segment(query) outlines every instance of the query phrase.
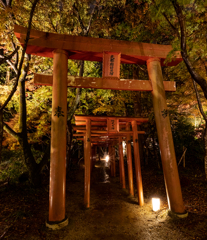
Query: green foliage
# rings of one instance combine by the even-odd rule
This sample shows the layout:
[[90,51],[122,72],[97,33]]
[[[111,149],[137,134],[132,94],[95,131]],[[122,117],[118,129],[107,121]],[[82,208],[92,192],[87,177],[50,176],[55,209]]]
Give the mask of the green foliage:
[[[24,163],[23,154],[22,155],[22,150],[10,150],[3,148],[2,153],[2,162],[0,165],[0,181],[10,180],[8,181],[11,183],[15,183],[19,181],[19,176],[28,171]],[[33,148],[32,147],[32,152],[38,164],[41,161],[42,157],[42,151],[36,150]]]
[[[202,138],[196,136],[196,132],[195,128],[192,124],[190,119],[185,116],[179,114],[178,112],[174,111],[169,111],[169,113],[171,121],[171,126],[174,144],[177,161],[179,161],[183,153],[184,149],[184,147],[187,148],[186,155],[186,166],[190,168],[195,166],[199,164],[203,166],[204,154],[204,143]],[[149,122],[145,124],[142,125],[143,130],[145,130],[147,134],[147,138],[154,138],[157,142],[158,140],[156,125],[154,117],[154,113],[153,112],[148,116],[149,118]]]
[[6,75],[7,69],[6,68],[7,64],[5,63],[6,64],[1,64],[0,67],[0,82],[1,86],[3,84],[5,84],[6,79]]
[[191,164],[199,163],[203,163],[204,153],[204,143],[202,139],[201,138],[197,139],[196,136],[196,132],[194,127],[191,123],[186,117],[177,115],[176,116],[174,114],[174,120],[172,120],[172,130],[174,143],[175,147],[175,151],[177,156],[177,160],[179,160],[182,155],[183,151],[183,147],[187,147],[186,158],[186,162],[190,160]]
[[[174,52],[180,49],[180,43],[175,31],[171,28],[164,15],[164,12],[174,27],[178,27],[177,19],[172,5],[171,0],[142,0],[136,1],[130,0],[124,1],[117,1],[65,0],[61,1],[55,0],[40,1],[35,11],[34,20],[31,27],[39,30],[64,34],[81,35],[85,34],[83,26],[87,27],[90,20],[92,10],[95,5],[97,6],[92,19],[89,36],[141,42],[164,44],[172,44],[173,50],[170,52],[168,62],[170,62]],[[81,100],[75,114],[94,115],[134,116],[134,99],[137,95],[129,91],[122,91],[82,89]],[[206,1],[179,0],[184,12],[185,16],[188,37],[187,42],[189,55],[193,61],[195,69],[199,71],[202,76],[206,76],[205,69],[207,44],[206,46]],[[52,87],[32,87],[27,84],[26,88],[27,110],[27,120],[30,143],[44,145],[46,141],[50,138],[50,133],[52,94]],[[177,109],[179,113],[187,112],[193,114],[198,115],[198,111],[195,107],[196,103],[189,74],[183,63],[177,66],[169,68],[163,68],[164,80],[175,80],[177,83],[177,93],[167,93],[168,101],[168,108],[171,110]],[[23,26],[27,26],[29,14],[31,6],[31,1],[27,0],[15,0],[11,2],[13,6],[5,11],[0,8],[0,19],[1,23],[0,30],[0,41],[5,51],[5,55],[9,54],[13,50],[11,42],[19,43],[13,33],[14,15],[16,23]],[[176,151],[178,158],[182,155],[182,146],[188,147],[187,154],[191,154],[199,159],[202,159],[201,140],[196,140],[194,130],[185,119],[179,118],[172,121]],[[47,58],[32,56],[30,63],[30,77],[34,73],[41,73],[52,74],[53,69],[52,64],[52,58]],[[138,76],[135,78],[148,80],[146,66],[137,67],[127,64],[121,64],[121,78],[130,79],[134,78],[134,70],[138,70]],[[0,104],[5,100],[12,88],[12,83],[5,85],[5,80],[8,64],[0,65]],[[100,77],[102,74],[102,64],[97,62],[85,62],[84,76],[91,77]],[[17,93],[10,102],[4,114],[5,120],[8,121],[13,117],[18,118],[18,113],[19,105]],[[141,104],[142,112],[146,116],[152,113],[151,93],[141,93]],[[79,73],[80,61],[68,60],[68,74],[76,77]],[[69,107],[72,106],[76,90],[73,88],[68,88],[68,93],[67,98]],[[152,118],[147,130],[148,133],[156,137],[156,129],[153,118]],[[18,121],[13,125],[14,129],[18,129]]]
[[24,163],[23,158],[22,151],[17,150],[13,151],[4,149],[2,151],[2,162],[0,166],[0,181],[4,181],[9,179],[10,184],[11,183],[13,183],[17,182],[19,177],[22,173],[26,171],[26,167]]

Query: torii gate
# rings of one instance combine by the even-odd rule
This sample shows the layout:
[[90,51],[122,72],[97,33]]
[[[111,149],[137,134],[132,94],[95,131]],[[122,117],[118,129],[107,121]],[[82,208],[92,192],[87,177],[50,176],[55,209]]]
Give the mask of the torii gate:
[[[37,84],[48,85],[53,85],[51,140],[51,150],[50,183],[49,210],[49,219],[47,226],[53,228],[67,225],[68,221],[65,215],[65,206],[66,158],[66,142],[67,86],[86,88],[95,88],[140,91],[151,91],[152,93],[155,118],[157,129],[167,195],[169,208],[172,212],[182,217],[186,216],[182,196],[171,130],[165,95],[165,91],[175,91],[175,82],[163,81],[161,66],[163,66],[168,53],[173,49],[170,45],[162,45],[131,42],[97,38],[48,33],[35,30],[31,30],[26,52],[29,54],[53,58],[53,77],[49,76],[35,75],[35,81]],[[67,63],[68,59],[73,59],[95,61],[103,61],[103,78],[91,78],[67,77]],[[120,80],[119,75],[120,63],[137,64],[147,64],[149,77],[149,81],[137,80]],[[14,31],[21,44],[24,45],[27,31],[27,29],[16,25]],[[177,52],[175,57],[167,66],[176,66],[182,59],[180,52]]]
[[[109,145],[109,152],[112,157],[111,164],[111,176],[115,176],[116,172],[115,159],[115,152],[113,146],[119,143],[120,174],[120,178],[122,186],[122,188],[125,188],[125,182],[124,163],[123,159],[122,138],[125,137],[127,144],[127,157],[128,173],[129,191],[130,195],[134,196],[133,177],[132,159],[131,152],[131,135],[133,136],[134,156],[137,189],[139,205],[141,206],[144,205],[144,201],[142,181],[140,159],[139,153],[138,134],[143,134],[146,132],[137,130],[137,125],[148,121],[148,118],[140,118],[107,116],[81,116],[75,115],[75,125],[77,125],[72,127],[76,132],[73,136],[80,137],[76,140],[84,140],[85,175],[84,192],[84,203],[86,207],[90,207],[90,174],[92,166],[90,165],[93,158],[93,154],[91,151],[91,145],[98,144],[105,142]],[[130,126],[132,129],[131,131]]]

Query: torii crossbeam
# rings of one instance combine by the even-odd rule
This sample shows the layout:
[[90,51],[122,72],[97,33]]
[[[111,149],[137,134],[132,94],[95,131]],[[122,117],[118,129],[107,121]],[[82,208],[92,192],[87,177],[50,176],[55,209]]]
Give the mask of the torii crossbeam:
[[[153,104],[161,154],[162,163],[169,206],[170,210],[180,216],[184,216],[185,212],[179,178],[169,118],[166,101],[165,91],[175,91],[175,84],[170,82],[164,84],[163,80],[161,66],[165,65],[165,60],[172,49],[171,45],[163,45],[121,41],[106,39],[48,33],[35,30],[31,30],[26,53],[34,55],[48,57],[53,57],[53,79],[51,83],[51,77],[44,77],[45,80],[41,80],[42,76],[35,75],[35,81],[38,83],[53,86],[51,139],[51,152],[49,214],[49,219],[47,226],[53,228],[65,226],[68,222],[65,215],[65,206],[66,158],[66,127],[67,121],[66,117],[67,113],[67,86],[98,88],[139,91],[152,91]],[[94,79],[74,78],[68,80],[68,59],[75,59],[93,61],[103,61],[103,75],[101,79],[94,81]],[[149,81],[131,80],[120,80],[119,74],[120,70],[120,63],[135,64],[147,64],[149,77]],[[15,26],[14,31],[16,36],[22,45],[24,45],[27,31],[27,29],[19,26]],[[171,66],[177,65],[182,59],[180,52],[176,52],[174,58],[166,65]]]

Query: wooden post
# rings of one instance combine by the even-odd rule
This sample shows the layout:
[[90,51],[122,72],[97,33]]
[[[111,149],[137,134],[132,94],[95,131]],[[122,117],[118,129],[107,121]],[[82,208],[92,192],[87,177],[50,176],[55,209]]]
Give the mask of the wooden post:
[[113,161],[113,176],[116,177],[116,160],[115,151],[115,147],[114,143],[112,147]]
[[90,174],[92,174],[93,163],[94,153],[94,147],[92,143],[91,144],[91,151],[90,164]]
[[93,164],[92,162],[93,166],[92,166],[93,168],[96,162],[97,156],[97,146],[94,146],[94,150],[93,159]]
[[[68,224],[65,214],[65,205],[66,171],[66,135],[67,113],[67,73],[68,57],[66,51],[57,49],[53,53],[53,85],[52,108],[51,131],[51,147],[50,170],[50,181],[49,204],[49,221],[46,226],[53,228],[54,227],[59,228],[64,226]],[[57,223],[63,223],[59,225]]]
[[[134,196],[134,192],[133,179],[133,173],[132,162],[131,145],[131,138],[130,134],[127,134],[126,140],[127,146],[127,156],[128,172],[128,177],[129,187],[129,191],[130,195]],[[130,124],[129,121],[126,125],[126,130],[130,131]]]
[[126,188],[125,177],[124,162],[123,153],[122,138],[123,137],[119,137],[119,158],[120,170],[121,180],[122,188],[126,189],[124,188]]
[[91,121],[90,119],[86,119],[86,128],[85,145],[85,155],[84,153],[85,159],[85,174],[84,191],[84,204],[86,208],[89,208],[90,206],[90,183],[91,163]]
[[138,138],[137,123],[136,121],[132,121],[133,139],[134,154],[135,168],[136,176],[137,190],[139,205],[142,206],[144,205],[143,188],[142,182],[141,167],[140,160],[139,147]]
[[108,148],[110,161],[110,167],[111,177],[114,177],[114,173],[113,166],[114,168],[113,161],[113,154],[112,145],[110,144]]
[[84,151],[83,149],[84,157],[84,168],[85,168],[86,154],[86,136],[83,137],[84,141],[84,145],[83,143],[84,147],[83,145]]
[[120,182],[121,187],[122,185],[122,168],[120,160],[120,153],[119,144],[121,143],[118,143],[119,159],[119,162],[118,160],[119,166],[119,172]]
[[91,151],[92,152],[91,159],[92,157],[91,162],[91,173],[92,171],[92,170],[95,164],[96,160],[97,150],[97,146],[96,146],[92,144],[90,145],[93,147]]
[[160,63],[160,59],[156,58],[152,58],[147,61],[147,63],[149,78],[151,81],[153,90],[152,92],[154,112],[157,129],[159,143],[161,154],[162,163],[165,181],[166,187],[166,191],[168,194],[168,200],[169,208],[172,212],[181,214],[185,214],[185,212],[182,195],[177,165],[171,129],[168,111],[167,108],[165,93],[163,82],[162,72]]
[[98,161],[100,161],[100,151],[101,153],[100,147],[97,148],[98,152]]

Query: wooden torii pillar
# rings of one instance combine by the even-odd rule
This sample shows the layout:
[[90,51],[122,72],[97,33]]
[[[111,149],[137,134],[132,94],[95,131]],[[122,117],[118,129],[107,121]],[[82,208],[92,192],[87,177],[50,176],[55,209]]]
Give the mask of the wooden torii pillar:
[[[134,196],[134,191],[133,176],[132,159],[131,142],[131,135],[129,134],[128,133],[126,138],[127,150],[127,157],[128,173],[128,180],[129,188],[129,192],[131,196]],[[126,130],[130,131],[130,124],[129,121],[126,125]]]
[[114,169],[113,171],[114,166],[113,161],[114,161],[113,156],[113,147],[111,143],[110,143],[108,147],[109,160],[110,164],[110,176],[113,177],[114,177]]
[[119,156],[120,172],[120,176],[122,188],[124,189],[126,188],[125,175],[124,165],[123,150],[122,141],[122,137],[119,137]]
[[111,158],[112,161],[111,162],[112,166],[111,164],[112,168],[111,171],[112,175],[111,173],[112,177],[116,177],[116,166],[115,151],[115,147],[114,142],[112,142],[111,147],[111,151],[112,157],[111,155],[112,159]]
[[68,224],[68,220],[65,214],[65,201],[66,179],[66,137],[67,115],[67,74],[68,56],[67,52],[63,50],[58,49],[53,52],[53,84],[52,107],[51,134],[51,141],[50,164],[50,180],[49,203],[49,218],[46,224],[49,228],[56,229],[62,228]]
[[[65,69],[66,57],[63,57],[64,61],[58,58],[58,54],[66,56],[68,53],[68,58],[73,59],[95,61],[102,61],[104,58],[104,73],[102,78],[67,77],[67,86],[83,88],[91,88],[138,91],[151,91],[153,96],[153,103],[157,128],[166,187],[166,191],[168,195],[169,208],[174,213],[182,217],[186,216],[182,196],[176,160],[170,127],[169,117],[167,111],[165,95],[165,91],[175,91],[175,82],[163,81],[161,67],[172,48],[172,46],[152,44],[120,41],[109,39],[93,38],[41,32],[36,30],[31,30],[26,52],[29,54],[47,57],[54,57],[54,62],[57,62],[57,69],[65,68],[63,72],[60,71],[54,72],[54,76],[36,75],[35,80],[36,84],[49,85],[57,86],[57,90],[53,90],[53,101],[55,102],[56,97],[66,93],[66,80],[64,80],[64,87],[59,79],[64,75],[63,79],[66,79]],[[56,105],[53,104],[52,129],[52,138],[57,135],[62,144],[52,142],[51,151],[51,168],[57,170],[51,170],[50,180],[52,178],[50,186],[50,198],[49,221],[47,226],[53,228],[53,226],[60,227],[67,224],[65,217],[65,199],[64,195],[65,189],[65,173],[64,160],[61,160],[65,150],[60,151],[61,145],[65,145],[64,133],[65,124],[61,125],[60,123],[64,118],[66,114],[65,108],[67,99],[62,100],[57,97]],[[149,81],[143,80],[119,80],[119,68],[114,68],[121,63],[132,64],[147,64],[149,75]],[[14,31],[16,36],[22,45],[24,45],[27,32],[27,29],[16,25]],[[174,66],[183,60],[179,51],[168,65]],[[60,201],[56,189],[63,189],[61,200]],[[62,171],[62,181],[55,175]],[[59,48],[62,52],[57,54],[57,61],[56,60],[56,52]],[[56,204],[61,201],[60,206],[56,208]],[[88,141],[85,146],[90,150]],[[61,162],[60,167],[55,167]],[[62,61],[64,62],[64,67],[62,67]],[[57,115],[59,119],[56,121]],[[88,160],[88,153],[86,153],[87,157]]]
[[163,84],[163,80],[161,66],[159,58],[150,58],[147,62],[148,73],[153,87],[152,95],[153,99],[153,103],[155,119],[157,128],[158,137],[160,148],[163,169],[166,188],[166,190],[168,197],[168,204],[171,211],[179,216],[179,214],[184,216],[188,216],[184,208],[180,183],[178,172],[174,146],[171,129],[169,115],[167,110],[167,106],[166,101],[165,92]]
[[144,203],[143,189],[142,182],[141,168],[140,157],[139,150],[138,135],[137,125],[136,121],[132,121],[133,139],[134,154],[135,168],[136,176],[137,190],[139,202],[139,205],[142,206],[144,205]]
[[90,119],[86,119],[86,135],[84,141],[85,150],[84,148],[85,163],[85,179],[84,184],[85,182],[84,189],[84,204],[86,208],[89,208],[90,204],[90,187],[91,169],[91,121]]

